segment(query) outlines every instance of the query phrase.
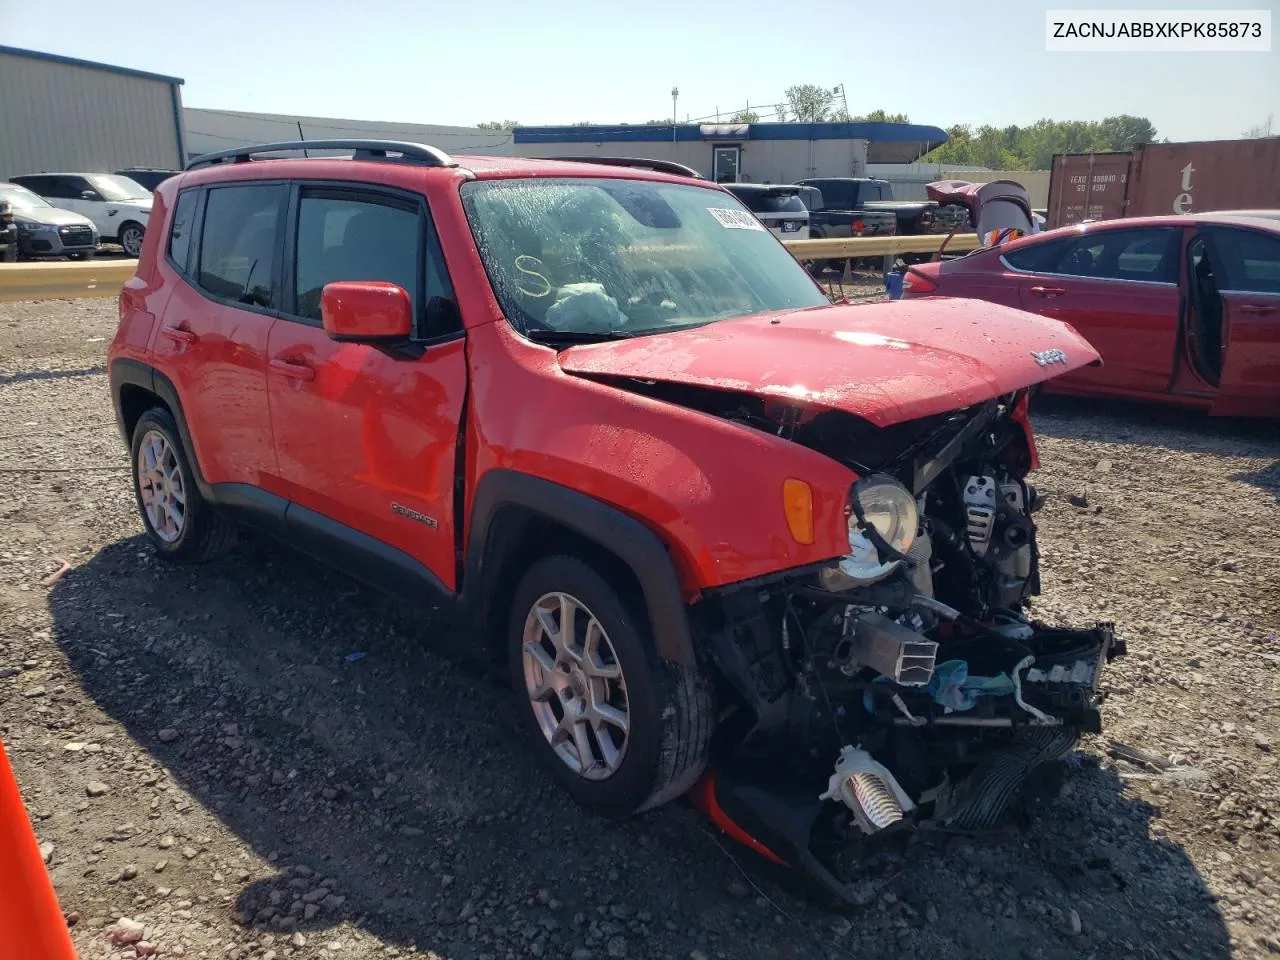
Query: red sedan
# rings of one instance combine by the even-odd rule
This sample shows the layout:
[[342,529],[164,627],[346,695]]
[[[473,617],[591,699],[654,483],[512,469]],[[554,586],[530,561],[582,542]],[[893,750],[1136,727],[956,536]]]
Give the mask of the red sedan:
[[951,261],[911,266],[904,279],[904,297],[946,296],[981,299],[1018,308],[1069,323],[1095,346],[1104,362],[1048,381],[1043,389],[1052,392],[1161,401],[1207,410],[1210,415],[1280,417],[1280,210],[1137,218],[1085,224],[1035,235]]

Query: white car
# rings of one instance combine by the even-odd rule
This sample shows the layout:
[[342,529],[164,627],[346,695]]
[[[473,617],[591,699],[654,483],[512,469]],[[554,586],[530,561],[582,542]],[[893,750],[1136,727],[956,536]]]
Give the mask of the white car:
[[73,211],[87,217],[94,223],[103,239],[119,243],[130,258],[139,256],[152,205],[152,195],[146,188],[127,177],[111,174],[85,173],[42,173],[10,177],[11,182],[22,185],[59,208]]

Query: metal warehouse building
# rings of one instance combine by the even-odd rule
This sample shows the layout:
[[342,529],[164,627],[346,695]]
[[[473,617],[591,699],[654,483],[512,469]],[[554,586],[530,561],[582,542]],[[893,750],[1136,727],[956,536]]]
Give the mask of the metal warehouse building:
[[512,155],[515,151],[511,132],[486,130],[470,127],[405,123],[394,121],[372,121],[196,108],[186,107],[184,111],[187,148],[191,156],[252,144],[287,141],[353,138],[379,139],[427,143],[454,154]]
[[181,94],[182,79],[22,49],[0,46],[0,180],[19,174],[58,171],[110,172],[130,167],[181,168],[185,155]]

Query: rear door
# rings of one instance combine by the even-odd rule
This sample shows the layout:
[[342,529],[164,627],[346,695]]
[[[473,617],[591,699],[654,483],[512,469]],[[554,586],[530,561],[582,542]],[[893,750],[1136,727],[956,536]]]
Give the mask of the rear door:
[[1091,230],[1065,241],[1057,240],[1036,258],[1023,252],[1038,249],[1034,243],[1004,255],[1004,262],[1020,275],[1017,279],[1019,305],[1023,309],[1072,324],[1104,358],[1102,367],[1086,367],[1053,381],[1054,388],[1092,388],[1122,395],[1159,396],[1168,394],[1178,340],[1180,297],[1178,282],[1181,230],[1173,226]]
[[1219,276],[1218,283],[1223,306],[1225,346],[1218,398],[1211,410],[1213,415],[1280,417],[1280,234],[1259,229],[1231,226],[1207,225],[1199,228]]
[[281,297],[280,245],[287,189],[282,183],[259,182],[183,190],[177,198],[165,255],[167,266],[183,276],[165,303],[153,347],[160,369],[172,379],[180,397],[201,468],[210,483],[270,488],[275,466],[267,402],[266,347]]
[[[449,281],[424,199],[419,195],[361,185],[305,184],[295,187],[291,203],[286,315],[274,326],[269,343],[270,410],[282,493],[293,502],[287,518],[292,536],[304,546],[313,541],[322,550],[348,549],[346,559],[380,579],[424,566],[449,590],[456,586],[454,494],[455,455],[467,377],[465,342]],[[320,297],[325,284],[343,279],[398,283],[411,294],[417,328],[411,349],[395,350],[330,340],[322,326]]]

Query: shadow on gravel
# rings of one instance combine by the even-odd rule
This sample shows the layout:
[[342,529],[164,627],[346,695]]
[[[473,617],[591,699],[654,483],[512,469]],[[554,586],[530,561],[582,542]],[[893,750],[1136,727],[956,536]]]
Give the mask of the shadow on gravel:
[[1257,470],[1233,474],[1232,479],[1255,485],[1265,492],[1270,493],[1280,503],[1280,458],[1274,464]]
[[66,370],[46,370],[30,371],[13,374],[0,375],[0,387],[30,381],[39,381],[56,380],[103,374],[107,371],[105,365],[95,365],[95,366],[78,369]]
[[1273,456],[1280,450],[1280,421],[1249,418],[1217,418],[1195,411],[1125,400],[1106,400],[1041,394],[1034,397],[1031,412],[1037,433],[1063,439],[1076,439],[1140,445],[1174,446],[1183,451],[1220,455]]
[[[743,851],[714,836],[693,810],[679,803],[625,825],[594,818],[574,807],[526,757],[507,691],[479,672],[461,668],[441,653],[443,634],[417,614],[271,544],[249,541],[223,561],[196,570],[163,567],[140,537],[112,544],[57,583],[49,598],[58,641],[91,697],[240,841],[275,868],[233,891],[239,921],[275,933],[298,930],[314,940],[344,918],[397,946],[416,945],[446,957],[688,957],[693,952],[732,958],[1074,958],[1086,955],[1162,959],[1228,957],[1225,925],[1193,865],[1177,846],[1148,836],[1154,809],[1123,795],[1117,776],[1085,761],[1030,829],[998,843],[921,839],[875,863],[859,891],[866,905],[841,916],[756,873]],[[181,835],[184,826],[164,803],[154,827]],[[235,852],[215,837],[203,857],[234,864]],[[145,818],[150,791],[139,789],[136,816]],[[157,736],[166,727],[179,733],[170,743]]]

